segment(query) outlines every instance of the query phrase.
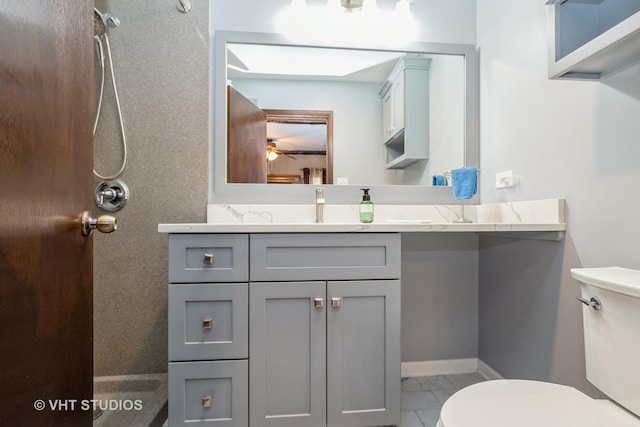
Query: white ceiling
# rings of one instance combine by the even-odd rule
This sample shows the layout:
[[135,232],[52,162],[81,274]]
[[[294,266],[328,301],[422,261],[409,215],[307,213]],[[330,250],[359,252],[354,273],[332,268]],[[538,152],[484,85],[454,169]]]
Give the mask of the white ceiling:
[[384,82],[400,57],[406,54],[399,52],[376,51],[285,46],[238,44],[228,44],[228,78],[257,78],[318,79],[372,82]]
[[282,150],[322,151],[326,150],[326,125],[322,124],[286,123],[267,122],[267,138],[273,139],[277,149]]

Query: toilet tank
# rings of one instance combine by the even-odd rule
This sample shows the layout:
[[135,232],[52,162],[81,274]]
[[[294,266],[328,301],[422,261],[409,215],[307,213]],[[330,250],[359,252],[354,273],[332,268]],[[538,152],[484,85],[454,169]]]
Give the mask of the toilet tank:
[[571,275],[580,282],[582,300],[590,301],[594,297],[601,303],[601,309],[597,310],[590,306],[583,305],[583,317],[587,379],[613,400],[640,417],[640,271],[617,267],[604,268],[577,268],[571,270]]

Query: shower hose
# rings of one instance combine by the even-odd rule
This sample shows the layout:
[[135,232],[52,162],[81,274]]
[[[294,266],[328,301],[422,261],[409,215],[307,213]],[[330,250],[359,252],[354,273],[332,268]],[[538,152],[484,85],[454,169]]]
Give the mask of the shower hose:
[[[93,172],[95,176],[101,179],[106,180],[114,179],[120,176],[126,167],[127,159],[127,145],[122,112],[117,89],[108,36],[105,31],[103,35],[107,53],[111,78],[117,109],[122,139],[123,155],[123,160],[120,168],[114,175],[102,175],[96,171],[95,166]],[[101,80],[99,96],[93,129],[93,135],[95,136],[96,131],[100,116],[103,98],[105,82],[105,54],[100,36],[96,35],[94,37],[96,41],[101,69]]]

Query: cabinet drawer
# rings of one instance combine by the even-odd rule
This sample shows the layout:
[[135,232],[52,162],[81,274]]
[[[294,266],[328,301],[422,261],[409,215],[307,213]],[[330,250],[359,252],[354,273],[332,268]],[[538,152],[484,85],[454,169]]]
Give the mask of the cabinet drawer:
[[221,282],[246,282],[248,278],[248,235],[214,234],[171,234],[169,240],[169,282],[174,283]]
[[232,359],[248,358],[248,284],[244,284],[192,284],[170,285],[169,290],[168,334],[169,338],[168,349],[169,361]]
[[168,373],[169,383],[168,389],[169,407],[169,420],[168,424],[172,427],[184,426],[213,427],[248,427],[248,361],[235,361],[196,362],[182,363],[169,363]]
[[394,279],[400,278],[400,235],[396,233],[354,234],[256,234],[250,236],[250,251],[251,281],[314,280]]

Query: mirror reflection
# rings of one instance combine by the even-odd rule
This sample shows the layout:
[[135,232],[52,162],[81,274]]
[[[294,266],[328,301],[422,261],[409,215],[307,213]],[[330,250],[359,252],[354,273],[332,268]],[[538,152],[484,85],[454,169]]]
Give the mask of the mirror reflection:
[[227,183],[387,185],[392,184],[432,185],[435,176],[465,165],[465,56],[409,52],[322,48],[241,43],[227,43]]

